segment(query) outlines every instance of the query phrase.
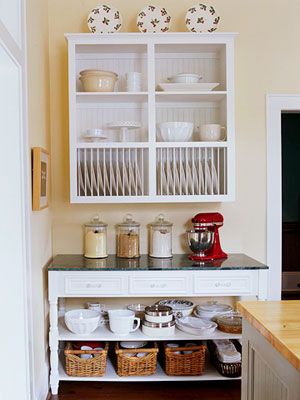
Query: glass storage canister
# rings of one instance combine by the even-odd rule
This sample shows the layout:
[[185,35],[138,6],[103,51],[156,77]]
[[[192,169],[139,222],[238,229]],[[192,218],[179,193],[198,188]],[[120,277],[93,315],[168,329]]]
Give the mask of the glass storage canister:
[[100,220],[99,216],[95,216],[90,223],[85,224],[85,241],[84,239],[85,249],[84,256],[87,258],[107,258],[107,224],[101,221]]
[[159,258],[172,258],[172,229],[173,223],[166,221],[163,214],[160,214],[154,222],[150,223],[150,232],[149,255],[150,257]]
[[140,248],[139,240],[140,242],[140,232],[139,234],[140,224],[133,220],[132,214],[127,214],[125,218],[124,222],[117,225],[117,256],[121,258],[138,258],[140,255],[139,246]]

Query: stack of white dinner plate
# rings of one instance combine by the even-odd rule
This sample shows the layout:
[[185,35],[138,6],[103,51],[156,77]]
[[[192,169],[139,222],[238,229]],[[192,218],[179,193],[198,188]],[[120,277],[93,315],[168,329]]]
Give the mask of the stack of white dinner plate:
[[197,335],[207,335],[213,333],[217,327],[217,325],[215,322],[191,316],[184,316],[186,317],[178,318],[176,321],[176,327],[182,331],[192,334]]
[[194,313],[196,317],[201,318],[208,320],[213,320],[213,319],[221,314],[225,314],[230,312],[232,311],[232,307],[226,304],[222,304],[215,301],[211,301],[195,307]]

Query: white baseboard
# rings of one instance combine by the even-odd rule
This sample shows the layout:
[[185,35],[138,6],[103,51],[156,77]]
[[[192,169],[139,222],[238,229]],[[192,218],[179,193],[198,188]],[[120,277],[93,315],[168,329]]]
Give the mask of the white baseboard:
[[45,362],[44,368],[42,369],[43,373],[40,377],[40,381],[36,383],[35,391],[34,400],[47,400],[49,392],[49,364]]

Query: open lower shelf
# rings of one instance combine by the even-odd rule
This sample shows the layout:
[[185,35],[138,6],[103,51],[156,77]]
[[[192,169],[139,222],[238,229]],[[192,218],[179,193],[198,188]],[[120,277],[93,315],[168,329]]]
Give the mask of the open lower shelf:
[[217,148],[221,148],[228,147],[228,143],[225,141],[212,141],[214,142],[208,141],[203,141],[177,142],[161,142],[157,141],[156,143],[156,147],[162,147],[166,148],[170,147],[175,148],[187,148],[185,147],[205,148],[212,147]]
[[77,340],[84,341],[88,340],[97,341],[118,341],[123,340],[130,341],[153,341],[172,340],[176,341],[183,340],[203,340],[226,339],[240,339],[242,335],[238,334],[230,334],[216,330],[213,334],[200,336],[197,336],[180,331],[176,327],[174,336],[162,337],[150,337],[146,335],[139,329],[137,331],[125,336],[115,334],[109,330],[107,325],[102,326],[96,329],[95,331],[88,335],[81,335],[75,334],[69,331],[65,325],[63,317],[60,317],[58,322],[59,340],[64,341],[73,341]]
[[[106,148],[110,149],[117,148],[123,149],[124,148],[148,148],[150,143],[146,142],[130,142],[126,141],[122,142],[105,142],[101,141],[95,142],[85,142],[81,141],[83,142],[78,142],[76,146],[78,148],[87,148],[85,149],[93,148],[97,149],[97,148],[101,149]],[[217,146],[220,147],[222,146]]]
[[126,382],[132,382],[155,381],[199,381],[222,380],[229,380],[234,379],[236,380],[241,378],[228,378],[223,376],[208,362],[205,368],[204,374],[200,376],[170,376],[165,373],[159,363],[157,363],[157,370],[154,375],[144,376],[135,376],[121,377],[117,374],[113,365],[109,358],[107,359],[106,374],[102,377],[76,377],[68,376],[65,371],[63,357],[61,357],[59,363],[59,380],[64,381],[98,381],[107,382],[111,381]]
[[76,99],[78,103],[90,103],[109,102],[107,103],[114,102],[135,102],[143,102],[147,101],[148,96],[148,92],[76,92]]
[[[76,148],[100,148],[98,149],[107,148],[149,148],[149,142],[131,142],[127,141],[121,142],[108,142],[103,141],[93,142],[86,142],[82,141],[77,143]],[[155,144],[156,147],[163,148],[169,148],[167,147],[176,148],[187,148],[185,147],[205,148],[212,147],[217,148],[221,148],[228,147],[228,143],[225,141],[221,141],[207,142],[203,141],[199,142],[195,141],[185,142],[161,142],[157,141]]]
[[181,102],[179,103],[188,102],[218,102],[222,100],[226,97],[227,93],[226,91],[213,92],[213,91],[202,92],[188,91],[171,91],[173,92],[156,91],[156,100],[159,102]]

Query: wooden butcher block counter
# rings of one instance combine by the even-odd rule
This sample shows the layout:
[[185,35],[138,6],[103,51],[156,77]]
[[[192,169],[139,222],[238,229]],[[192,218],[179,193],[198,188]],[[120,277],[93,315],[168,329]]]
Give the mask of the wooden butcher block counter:
[[266,399],[275,400],[300,400],[300,301],[251,301],[247,302],[239,302],[238,309],[243,316],[243,373],[242,400],[262,400]]

